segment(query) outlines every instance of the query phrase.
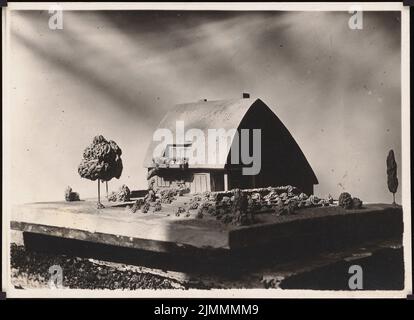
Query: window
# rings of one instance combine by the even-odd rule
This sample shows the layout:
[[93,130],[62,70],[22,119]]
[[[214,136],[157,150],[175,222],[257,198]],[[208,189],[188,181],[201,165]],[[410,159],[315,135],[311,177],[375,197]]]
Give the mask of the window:
[[168,187],[170,186],[170,182],[169,180],[165,180],[163,177],[157,176],[157,186],[160,187]]
[[189,158],[189,156],[191,149],[191,143],[186,143],[184,144],[177,144],[167,145],[166,150],[164,156],[171,159],[182,159]]

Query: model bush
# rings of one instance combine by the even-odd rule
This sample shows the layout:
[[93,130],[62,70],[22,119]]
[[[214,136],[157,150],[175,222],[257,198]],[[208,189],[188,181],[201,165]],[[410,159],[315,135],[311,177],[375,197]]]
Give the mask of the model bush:
[[65,200],[69,202],[74,201],[80,201],[79,194],[80,193],[74,192],[73,192],[71,187],[69,185],[65,190]]
[[362,204],[363,204],[361,200],[358,198],[355,197],[352,199],[353,203],[352,207],[355,209],[359,209],[362,208]]
[[130,201],[131,192],[127,185],[125,185],[125,184],[121,186],[117,192],[113,192],[108,196],[108,200],[110,201],[117,202],[123,202]]
[[338,205],[346,209],[351,209],[353,205],[353,201],[352,197],[349,193],[345,192],[344,192],[340,194],[338,201]]

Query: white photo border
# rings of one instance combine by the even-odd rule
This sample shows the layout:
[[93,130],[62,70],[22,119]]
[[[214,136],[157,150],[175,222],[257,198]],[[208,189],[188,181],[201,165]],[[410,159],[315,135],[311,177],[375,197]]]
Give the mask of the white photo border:
[[[3,227],[2,273],[3,285],[2,291],[6,292],[8,298],[173,298],[321,298],[406,298],[408,294],[412,294],[411,224],[410,145],[410,35],[409,8],[400,3],[388,2],[323,3],[319,2],[308,3],[224,2],[219,3],[205,2],[187,2],[127,3],[123,2],[115,3],[100,3],[92,2],[84,3],[64,2],[48,3],[44,2],[34,3],[8,3],[8,7],[2,7],[3,23],[2,27],[3,43],[3,111],[3,213],[2,217]],[[9,149],[9,143],[7,126],[11,108],[8,102],[9,89],[8,84],[10,69],[7,49],[10,42],[10,12],[17,10],[46,10],[55,5],[59,5],[64,10],[168,10],[201,11],[207,10],[222,11],[349,11],[356,7],[364,11],[401,11],[401,97],[402,177],[402,199],[404,230],[403,239],[405,284],[403,290],[393,291],[377,291],[371,290],[357,291],[338,291],[263,289],[212,289],[206,290],[192,289],[186,290],[168,289],[158,290],[146,289],[130,291],[120,290],[102,290],[68,289],[57,290],[45,289],[29,289],[23,290],[15,289],[10,280],[10,218],[11,210],[10,205],[7,201],[8,195],[7,183],[10,171],[11,159],[7,157]]]

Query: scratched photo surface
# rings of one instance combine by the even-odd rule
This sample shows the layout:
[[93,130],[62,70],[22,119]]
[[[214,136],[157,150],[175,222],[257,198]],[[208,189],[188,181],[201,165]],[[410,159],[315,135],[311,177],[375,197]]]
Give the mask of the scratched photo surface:
[[[52,10],[10,10],[7,51],[7,124],[4,130],[6,137],[7,204],[10,209],[10,265],[8,278],[13,289],[46,289],[55,288],[101,290],[162,291],[173,289],[194,289],[214,295],[214,289],[279,289],[402,291],[406,290],[403,240],[402,139],[402,11],[363,11],[356,21],[352,11],[307,11],[63,10],[59,27],[51,28]],[[215,128],[258,128],[262,134],[260,159],[262,173],[245,177],[227,162],[213,166],[197,167],[176,155],[196,142],[175,143],[162,148],[160,156],[155,158],[156,128],[177,129],[180,120],[200,125],[203,133]],[[91,161],[94,152],[107,152],[112,172],[94,176],[100,163]],[[160,305],[159,314],[169,314],[172,310]],[[191,311],[176,308],[177,315]]]

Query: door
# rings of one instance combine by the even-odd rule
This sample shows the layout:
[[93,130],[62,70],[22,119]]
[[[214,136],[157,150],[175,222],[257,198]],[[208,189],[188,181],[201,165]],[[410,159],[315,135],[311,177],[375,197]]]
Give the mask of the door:
[[215,173],[210,173],[210,180],[211,186],[210,184],[211,191],[224,191],[224,175],[225,174],[221,173],[213,172]]
[[210,185],[210,177],[208,173],[195,173],[193,176],[193,180],[191,184],[191,193],[200,193],[211,190]]

